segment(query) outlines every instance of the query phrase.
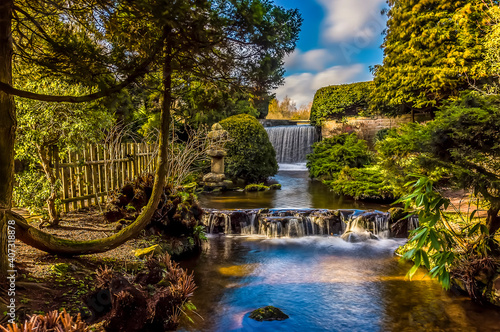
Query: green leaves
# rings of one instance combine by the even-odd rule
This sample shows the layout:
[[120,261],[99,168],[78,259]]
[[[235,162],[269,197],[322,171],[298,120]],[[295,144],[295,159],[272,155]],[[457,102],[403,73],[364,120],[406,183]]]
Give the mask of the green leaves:
[[226,160],[226,174],[233,179],[241,178],[250,183],[258,183],[277,173],[278,169],[278,165],[276,159],[276,154],[266,131],[256,118],[246,114],[241,114],[230,117],[220,122],[221,126],[229,132],[230,140],[226,146],[228,154]]
[[451,97],[456,97],[463,88],[469,86],[469,81],[481,79],[489,75],[484,57],[485,49],[483,45],[488,18],[486,2],[463,0],[444,0],[425,2],[403,0],[405,1],[392,1],[388,12],[387,32],[384,43],[384,65],[375,67],[375,75],[374,82],[376,86],[371,97],[372,108],[380,110],[390,105],[405,105],[406,113],[414,109],[428,109],[436,106]]
[[368,103],[370,94],[373,88],[373,82],[361,82],[351,84],[335,85],[322,88],[316,92],[311,110],[311,115],[310,120],[312,125],[319,125],[324,121],[333,118],[341,118],[347,114],[357,114],[368,109]]

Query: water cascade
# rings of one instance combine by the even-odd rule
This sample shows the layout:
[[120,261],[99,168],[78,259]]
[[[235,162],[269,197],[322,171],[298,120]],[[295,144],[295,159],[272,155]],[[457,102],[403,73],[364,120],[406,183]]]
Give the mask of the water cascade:
[[306,155],[312,152],[312,144],[318,140],[316,128],[312,126],[307,126],[298,125],[294,126],[289,126],[267,127],[266,130],[270,140],[276,152],[276,157],[279,164],[287,164],[302,163],[306,161]]
[[[304,209],[263,209],[241,210],[216,210],[206,209],[202,221],[210,234],[228,234],[261,235],[271,238],[290,237],[298,237],[318,235],[341,235],[344,240],[351,242],[356,242],[371,239],[387,238],[393,235],[391,231],[390,214],[378,211],[344,210]],[[415,216],[406,219],[408,231],[418,227],[418,220]]]

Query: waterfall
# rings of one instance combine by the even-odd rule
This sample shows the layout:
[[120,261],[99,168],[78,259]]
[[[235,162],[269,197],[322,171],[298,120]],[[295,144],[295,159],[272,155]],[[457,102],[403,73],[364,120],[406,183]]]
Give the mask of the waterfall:
[[[202,221],[208,233],[213,234],[228,234],[259,235],[271,238],[315,236],[341,236],[345,241],[356,242],[372,239],[380,239],[392,237],[389,213],[377,211],[347,210],[303,209],[263,209],[241,210],[227,210],[227,211],[207,209],[202,217]],[[412,230],[418,227],[418,216],[412,216],[407,219],[407,229]]]
[[316,128],[312,126],[297,126],[289,126],[267,127],[266,130],[270,140],[276,152],[276,156],[278,163],[283,164],[301,163],[306,162],[306,155],[312,152],[312,144],[318,140]]

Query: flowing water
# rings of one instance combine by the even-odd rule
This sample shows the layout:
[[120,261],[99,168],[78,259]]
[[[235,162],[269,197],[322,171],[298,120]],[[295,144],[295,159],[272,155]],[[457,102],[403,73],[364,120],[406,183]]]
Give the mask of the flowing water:
[[278,163],[289,164],[304,162],[306,161],[306,155],[312,152],[312,144],[318,140],[318,137],[316,128],[312,126],[278,126],[276,127],[270,127],[266,128],[270,140],[276,152],[276,156]]
[[[204,221],[212,233],[224,233],[229,235],[210,235],[199,257],[182,263],[184,267],[194,272],[197,288],[193,298],[199,316],[191,313],[192,322],[184,318],[180,330],[185,331],[415,331],[500,331],[500,309],[477,305],[464,296],[442,290],[439,284],[425,276],[425,272],[419,270],[411,283],[404,278],[410,266],[398,260],[393,253],[405,240],[391,238],[386,212],[365,212],[359,211],[371,209],[385,211],[391,206],[357,202],[347,198],[334,195],[324,184],[310,180],[305,165],[305,151],[310,148],[313,132],[309,129],[276,127],[267,129],[280,161],[280,171],[275,178],[282,186],[283,190],[251,193],[231,192],[204,195],[200,197],[201,206],[210,209],[239,211],[208,211]],[[258,322],[248,318],[250,311],[270,304],[280,308],[291,318],[278,322]],[[417,227],[419,220],[409,219],[408,230]],[[297,130],[298,139],[288,135]],[[341,214],[334,214],[331,210],[340,210]],[[341,239],[362,241],[354,243]]]
[[[200,257],[184,263],[184,267],[194,271],[197,285],[193,301],[201,318],[194,314],[189,314],[194,323],[184,320],[180,330],[190,331],[500,331],[500,310],[476,305],[466,297],[442,290],[437,282],[430,280],[421,272],[410,282],[404,278],[409,266],[398,261],[392,252],[405,241],[388,239],[349,244],[338,237],[308,237],[289,239],[266,239],[261,237],[215,236],[209,238]],[[278,322],[257,322],[248,318],[249,312],[265,305],[272,305],[280,308],[291,318]]]

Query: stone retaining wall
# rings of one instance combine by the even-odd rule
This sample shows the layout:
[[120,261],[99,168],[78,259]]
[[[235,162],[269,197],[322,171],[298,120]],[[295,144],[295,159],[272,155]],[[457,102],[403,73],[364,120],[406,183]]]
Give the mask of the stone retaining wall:
[[[366,118],[364,117],[348,117],[346,122],[342,122],[337,120],[333,120],[324,122],[321,129],[322,137],[327,138],[346,132],[350,133],[355,132],[361,138],[368,141],[372,145],[376,134],[381,129],[398,127],[402,124],[412,122],[411,115],[404,115],[395,118],[381,117]],[[430,119],[424,114],[415,116],[416,122],[424,122]]]

